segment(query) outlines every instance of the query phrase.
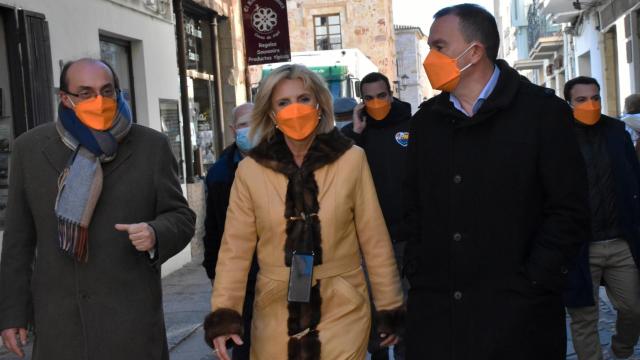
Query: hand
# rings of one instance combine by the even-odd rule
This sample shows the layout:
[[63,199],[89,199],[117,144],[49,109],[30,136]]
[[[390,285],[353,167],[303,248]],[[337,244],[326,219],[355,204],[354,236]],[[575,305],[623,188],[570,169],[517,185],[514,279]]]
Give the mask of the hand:
[[155,232],[151,226],[146,223],[139,223],[135,224],[116,224],[115,226],[116,230],[121,231],[126,231],[129,235],[129,239],[132,243],[132,244],[138,251],[145,252],[152,250],[156,244],[156,239]]
[[[18,357],[23,358],[24,354],[22,347],[27,344],[27,330],[24,328],[10,328],[8,329],[2,330],[1,335],[4,345],[8,350],[16,354]],[[20,344],[18,344],[17,335],[18,335],[20,340]]]
[[214,352],[218,357],[219,359],[224,360],[231,360],[231,357],[227,354],[226,343],[228,339],[232,339],[236,345],[242,345],[243,343],[239,335],[233,334],[231,335],[224,335],[216,337],[213,341],[214,348],[215,348]]
[[353,131],[358,134],[361,134],[364,130],[366,126],[366,122],[364,120],[360,115],[365,106],[364,102],[363,102],[356,105],[353,111]]
[[382,341],[380,343],[380,347],[387,347],[398,344],[399,339],[397,335],[393,334],[380,333],[379,336]]

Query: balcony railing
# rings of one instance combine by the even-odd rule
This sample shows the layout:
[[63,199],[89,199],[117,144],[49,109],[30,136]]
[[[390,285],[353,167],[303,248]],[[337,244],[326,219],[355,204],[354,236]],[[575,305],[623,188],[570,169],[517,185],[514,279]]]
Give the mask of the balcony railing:
[[528,43],[529,49],[533,49],[540,38],[548,37],[560,34],[561,29],[559,25],[551,23],[547,16],[541,14],[541,0],[533,0],[532,4],[530,5],[527,13],[528,25],[527,29],[528,31]]

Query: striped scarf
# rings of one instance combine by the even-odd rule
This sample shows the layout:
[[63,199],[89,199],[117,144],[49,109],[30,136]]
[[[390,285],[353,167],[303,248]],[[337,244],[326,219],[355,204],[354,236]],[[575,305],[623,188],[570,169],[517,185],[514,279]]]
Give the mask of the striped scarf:
[[119,94],[117,100],[117,111],[111,129],[104,131],[96,131],[84,125],[77,117],[74,111],[60,103],[58,107],[58,120],[55,125],[63,143],[74,152],[58,180],[58,192],[55,207],[55,212],[58,219],[58,240],[60,248],[80,262],[88,262],[88,230],[94,210],[101,193],[103,180],[102,163],[111,161],[116,158],[118,145],[130,131],[132,124],[132,115],[126,100]]

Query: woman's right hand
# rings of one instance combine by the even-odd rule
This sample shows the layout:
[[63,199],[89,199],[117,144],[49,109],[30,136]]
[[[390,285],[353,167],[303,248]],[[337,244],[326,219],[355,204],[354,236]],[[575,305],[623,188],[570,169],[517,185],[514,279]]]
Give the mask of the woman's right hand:
[[214,338],[213,343],[215,349],[214,352],[220,360],[232,360],[227,351],[226,342],[231,338],[235,344],[239,346],[243,344],[243,342],[240,336],[236,334],[227,334],[229,335],[224,335]]

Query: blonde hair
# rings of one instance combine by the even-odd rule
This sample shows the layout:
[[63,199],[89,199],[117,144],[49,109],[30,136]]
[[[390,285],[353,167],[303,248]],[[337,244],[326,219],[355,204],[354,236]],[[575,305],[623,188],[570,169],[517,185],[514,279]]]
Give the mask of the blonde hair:
[[316,134],[322,134],[330,132],[334,127],[333,99],[323,79],[303,65],[297,64],[292,64],[279,67],[271,72],[268,77],[262,80],[259,89],[255,99],[250,128],[250,138],[254,144],[258,144],[265,140],[270,140],[275,134],[275,126],[270,115],[272,111],[271,101],[274,88],[284,79],[298,79],[302,80],[304,87],[312,92],[315,97],[320,109],[321,115],[320,121],[316,130]]

